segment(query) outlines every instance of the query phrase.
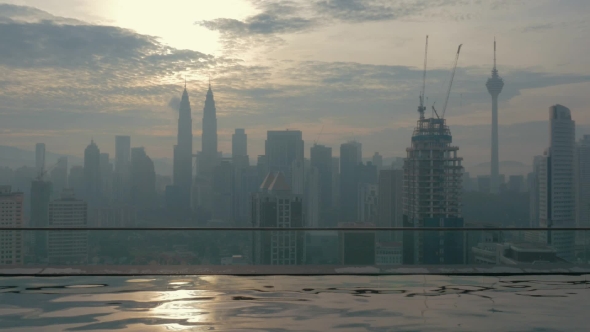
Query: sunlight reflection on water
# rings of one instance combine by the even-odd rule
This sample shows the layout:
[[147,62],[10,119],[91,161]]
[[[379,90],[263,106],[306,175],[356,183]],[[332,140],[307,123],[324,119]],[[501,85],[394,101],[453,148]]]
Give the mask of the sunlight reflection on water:
[[121,329],[132,331],[234,331],[238,330],[273,331],[389,331],[393,330],[434,331],[564,331],[586,331],[585,316],[590,309],[590,284],[585,276],[521,276],[503,277],[481,276],[326,276],[292,277],[288,276],[244,277],[220,276],[170,276],[147,278],[109,277],[9,277],[0,279],[0,331],[52,331],[75,330],[102,331]]

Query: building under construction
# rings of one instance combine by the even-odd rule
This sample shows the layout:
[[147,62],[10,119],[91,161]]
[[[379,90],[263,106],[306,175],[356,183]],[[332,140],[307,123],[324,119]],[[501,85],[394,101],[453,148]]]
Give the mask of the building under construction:
[[[461,165],[462,159],[457,154],[459,147],[451,145],[452,137],[450,130],[445,121],[444,115],[460,49],[459,47],[444,108],[441,117],[433,107],[433,114],[431,118],[424,118],[423,88],[420,99],[421,103],[418,109],[420,116],[412,136],[411,147],[407,148],[407,157],[404,163],[404,178],[403,217],[404,227],[420,228],[425,227],[463,227],[463,220],[461,216],[461,199],[463,166]],[[464,262],[464,235],[458,231],[451,232],[427,231],[407,231],[403,233],[404,245],[404,264],[460,264]]]

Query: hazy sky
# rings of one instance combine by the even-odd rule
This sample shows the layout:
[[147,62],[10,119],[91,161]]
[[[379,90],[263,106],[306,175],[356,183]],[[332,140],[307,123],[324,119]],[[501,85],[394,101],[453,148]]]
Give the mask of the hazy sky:
[[500,98],[500,160],[515,160],[529,163],[534,154],[541,154],[547,143],[548,107],[557,102],[571,108],[578,135],[590,133],[590,0],[311,0],[297,1],[239,0],[178,0],[156,1],[130,0],[15,0],[0,5],[0,143],[32,150],[36,142],[46,142],[48,151],[79,155],[93,137],[102,151],[114,153],[114,135],[131,134],[133,146],[145,146],[150,157],[171,157],[176,138],[178,104],[185,76],[193,111],[194,145],[200,148],[201,119],[207,80],[210,75],[217,104],[220,150],[229,154],[234,127],[246,128],[250,158],[263,153],[266,129],[302,129],[307,151],[323,128],[319,143],[334,147],[337,156],[340,143],[355,138],[363,143],[363,155],[404,156],[417,115],[418,98],[421,82],[425,34],[430,35],[427,81],[428,110],[434,101],[441,108],[457,45],[464,43],[447,113],[448,123],[467,166],[489,160],[491,102],[484,84],[491,71],[493,37],[498,41],[498,69],[506,84]]

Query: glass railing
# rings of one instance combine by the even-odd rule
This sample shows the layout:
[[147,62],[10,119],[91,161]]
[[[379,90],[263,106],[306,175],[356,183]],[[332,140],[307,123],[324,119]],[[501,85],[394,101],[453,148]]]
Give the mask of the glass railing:
[[354,227],[328,229],[306,228],[297,229],[277,228],[177,228],[172,227],[148,228],[26,228],[17,229],[0,228],[0,275],[31,274],[317,274],[419,274],[426,273],[447,274],[590,273],[590,229],[576,228],[531,229],[527,228],[446,228],[436,227],[414,228]]

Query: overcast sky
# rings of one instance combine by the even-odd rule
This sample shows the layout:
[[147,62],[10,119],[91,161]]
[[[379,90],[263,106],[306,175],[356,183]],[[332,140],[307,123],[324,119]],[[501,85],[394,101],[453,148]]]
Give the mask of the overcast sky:
[[132,146],[145,146],[150,157],[171,159],[176,137],[178,104],[185,76],[192,106],[195,147],[200,147],[201,119],[208,77],[211,77],[218,113],[219,146],[224,153],[231,153],[231,135],[236,127],[246,128],[250,158],[263,153],[266,130],[302,129],[308,154],[313,141],[333,147],[337,156],[340,143],[354,138],[361,141],[366,158],[378,150],[384,156],[404,156],[417,116],[418,97],[421,84],[425,34],[430,36],[426,93],[429,109],[433,102],[442,107],[454,54],[460,42],[463,46],[447,113],[448,124],[467,166],[489,160],[491,101],[484,85],[492,67],[494,35],[498,42],[498,69],[505,82],[499,109],[501,160],[515,160],[530,164],[533,156],[542,153],[547,144],[548,106],[559,103],[571,108],[578,136],[590,133],[590,19],[590,0],[298,0],[284,1],[252,0],[178,0],[156,1],[132,0],[14,0],[0,5],[0,144],[32,150],[36,142],[45,142],[49,151],[80,156],[92,137],[103,152],[114,153],[114,135],[132,135]]

